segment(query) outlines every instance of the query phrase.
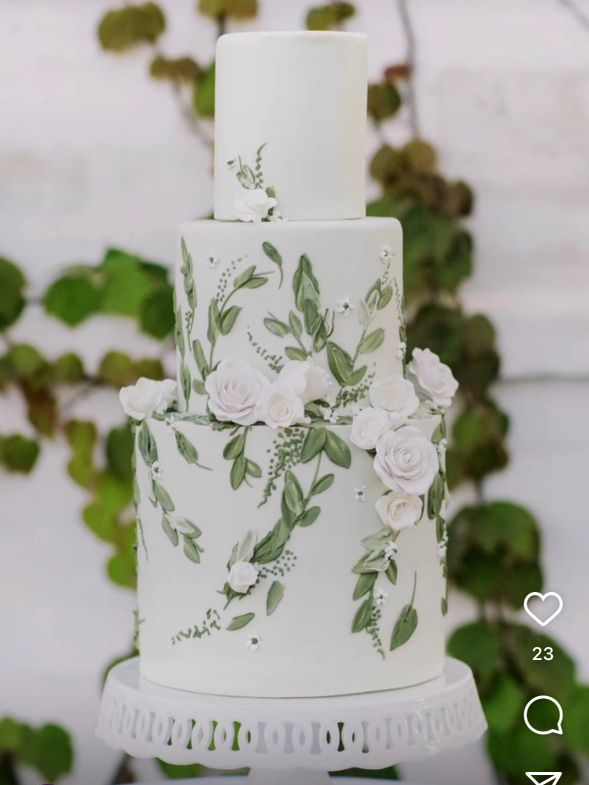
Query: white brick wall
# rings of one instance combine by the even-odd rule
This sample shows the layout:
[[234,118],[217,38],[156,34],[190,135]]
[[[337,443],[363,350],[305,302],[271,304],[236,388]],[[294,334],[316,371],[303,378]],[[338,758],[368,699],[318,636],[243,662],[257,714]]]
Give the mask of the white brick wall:
[[[412,0],[410,6],[417,37],[417,94],[422,133],[439,147],[444,171],[471,182],[479,199],[472,225],[478,248],[476,277],[464,288],[468,306],[489,313],[497,323],[506,377],[565,376],[570,380],[499,386],[498,397],[513,416],[511,468],[488,482],[489,493],[527,502],[543,521],[548,588],[563,592],[567,608],[553,630],[576,654],[588,679],[587,632],[577,624],[584,610],[582,577],[589,545],[584,491],[589,454],[589,423],[584,415],[589,385],[589,34],[559,0]],[[117,244],[163,260],[171,259],[175,225],[182,219],[207,213],[211,202],[209,155],[181,121],[169,89],[146,78],[147,52],[118,57],[101,54],[92,33],[97,20],[110,3],[103,0],[2,0],[0,30],[0,252],[24,265],[36,291],[66,262],[97,261],[106,245]],[[10,630],[0,673],[0,715],[7,711],[38,721],[56,718],[75,729],[78,755],[76,774],[68,782],[103,785],[116,758],[92,738],[101,667],[127,645],[134,598],[106,582],[101,571],[108,551],[79,522],[77,512],[84,500],[77,488],[63,482],[66,451],[60,444],[46,447],[33,479],[3,478],[0,523],[0,617],[3,630]],[[29,338],[55,353],[83,341],[91,363],[114,341],[148,350],[129,325],[95,322],[73,333],[33,312],[18,328],[17,338]],[[372,73],[404,57],[404,40],[393,0],[364,0],[354,27],[370,34]],[[203,63],[213,54],[213,25],[193,13],[193,2],[166,1],[172,23],[163,45],[169,55],[192,51]],[[299,28],[309,2],[260,0],[264,11],[256,26],[268,29]],[[455,770],[473,771],[472,763],[455,760],[411,770],[415,780],[468,785]],[[17,401],[0,400],[0,428],[18,428],[23,417]],[[115,423],[120,418],[114,402],[87,401],[88,412]],[[460,602],[454,604],[454,620],[464,617],[468,608]],[[587,0],[576,0],[587,11]]]

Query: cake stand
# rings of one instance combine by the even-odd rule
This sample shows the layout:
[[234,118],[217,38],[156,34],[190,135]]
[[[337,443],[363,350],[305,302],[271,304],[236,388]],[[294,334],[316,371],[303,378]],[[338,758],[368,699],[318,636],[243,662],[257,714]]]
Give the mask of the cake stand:
[[139,675],[138,657],[112,667],[105,684],[99,715],[97,734],[106,744],[138,758],[158,758],[173,764],[199,763],[215,769],[251,768],[247,781],[253,785],[299,784],[316,785],[330,782],[328,772],[352,768],[377,769],[424,758],[440,752],[459,748],[482,737],[487,727],[470,668],[455,659],[447,659],[442,677],[417,687],[358,695],[323,698],[277,699],[236,698],[198,694],[157,686]]

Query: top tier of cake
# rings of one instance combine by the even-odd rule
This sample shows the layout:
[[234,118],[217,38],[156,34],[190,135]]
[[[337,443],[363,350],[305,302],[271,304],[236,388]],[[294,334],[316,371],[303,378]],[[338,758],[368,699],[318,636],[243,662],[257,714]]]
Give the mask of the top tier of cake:
[[335,220],[357,218],[365,216],[365,181],[367,54],[366,36],[358,34],[323,32],[276,33],[224,34],[217,43],[214,211],[214,218],[222,220],[239,220],[242,199],[254,201],[268,191],[277,200],[280,213],[289,220]]

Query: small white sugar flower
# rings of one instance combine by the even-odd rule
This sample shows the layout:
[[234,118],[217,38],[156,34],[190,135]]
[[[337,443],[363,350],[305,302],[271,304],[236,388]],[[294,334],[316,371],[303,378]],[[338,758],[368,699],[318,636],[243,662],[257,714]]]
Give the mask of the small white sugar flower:
[[383,553],[386,558],[390,561],[394,559],[398,552],[398,547],[394,541],[390,541],[385,545]]
[[151,475],[154,480],[161,479],[163,475],[163,471],[159,462],[160,461],[155,461],[151,467]]
[[382,607],[385,603],[389,596],[387,592],[379,588],[374,595],[374,599],[377,607]]
[[256,634],[252,634],[248,636],[246,644],[246,648],[253,652],[255,652],[259,650],[261,643],[261,638]]
[[337,301],[336,311],[346,317],[348,317],[354,309],[354,306],[351,302],[350,298],[347,296]]
[[218,265],[220,260],[219,257],[213,256],[209,256],[208,259],[208,265],[210,269],[215,269]]
[[367,485],[362,485],[354,489],[354,496],[356,501],[361,502],[367,502]]
[[394,253],[392,247],[388,245],[383,245],[380,252],[380,259],[383,264],[387,264],[393,259]]
[[324,420],[333,424],[337,424],[338,420],[336,412],[331,408],[325,406],[322,410],[322,415]]
[[396,352],[396,357],[399,359],[404,359],[406,354],[406,343],[405,341],[401,341],[398,346]]
[[281,210],[277,207],[275,207],[269,217],[270,222],[284,222],[288,220],[288,219]]

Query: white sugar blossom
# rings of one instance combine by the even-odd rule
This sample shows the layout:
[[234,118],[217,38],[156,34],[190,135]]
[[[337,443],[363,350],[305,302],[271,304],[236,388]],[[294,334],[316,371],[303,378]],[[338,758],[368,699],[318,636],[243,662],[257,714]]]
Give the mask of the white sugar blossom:
[[420,349],[416,348],[413,352],[411,361],[407,368],[408,373],[414,382],[417,391],[423,399],[428,400],[441,409],[448,409],[458,388],[458,383],[449,367],[440,361],[439,357],[428,349]]
[[356,501],[361,502],[367,502],[367,486],[365,485],[354,488],[354,497]]
[[321,411],[322,411],[322,415],[324,420],[333,424],[337,424],[338,420],[337,414],[332,408],[328,407],[323,407]]
[[232,565],[228,575],[227,582],[233,591],[240,594],[246,594],[251,587],[257,582],[259,573],[255,566],[249,562],[239,561]]
[[163,472],[159,461],[155,461],[151,466],[150,470],[152,478],[155,480],[161,479],[163,475]]
[[316,365],[312,359],[302,361],[290,361],[286,363],[279,373],[278,381],[290,385],[305,404],[326,398],[333,382],[328,371]]
[[162,414],[177,400],[177,386],[174,380],[155,381],[142,377],[134,385],[123,387],[119,393],[119,400],[126,415],[135,420],[140,421],[155,414]]
[[420,429],[414,426],[403,426],[397,430],[391,430],[382,435],[376,445],[376,456],[374,460],[374,469],[385,485],[392,490],[400,490],[416,495],[424,494],[430,486],[439,467],[437,451]]
[[176,417],[172,414],[168,414],[164,419],[165,425],[173,431],[177,431],[178,423]]
[[354,309],[354,306],[351,301],[347,296],[339,300],[338,299],[336,310],[338,313],[342,314],[346,317],[348,317]]
[[386,559],[392,561],[398,553],[398,547],[394,541],[391,541],[386,544],[384,548],[383,553]]
[[208,265],[210,269],[215,269],[218,265],[220,260],[219,257],[212,256],[208,256]]
[[288,427],[305,421],[304,404],[293,386],[279,381],[269,385],[262,394],[257,407],[257,418],[272,428]]
[[395,354],[397,358],[402,360],[405,358],[406,352],[406,343],[405,341],[401,341],[398,345],[397,349]]
[[369,398],[371,403],[376,409],[385,411],[392,417],[399,420],[408,418],[416,411],[419,405],[419,401],[412,383],[399,374],[392,374],[382,380],[373,382],[369,391]]
[[382,607],[385,603],[389,596],[389,595],[384,589],[379,589],[375,591],[374,598],[377,607]]
[[394,253],[392,247],[388,245],[382,245],[379,257],[383,264],[387,264],[393,259]]
[[255,634],[250,634],[246,642],[246,648],[253,652],[255,652],[259,650],[261,643],[261,639],[259,635]]
[[414,526],[420,519],[422,514],[423,506],[422,500],[417,496],[401,491],[387,493],[380,497],[376,503],[375,507],[378,514],[385,525],[390,526],[393,530],[397,531]]
[[246,426],[254,424],[258,418],[257,408],[262,395],[270,385],[269,381],[264,375],[241,360],[222,360],[216,370],[208,375],[205,384],[206,391],[209,397],[209,408],[216,418],[221,421],[232,422]]
[[390,427],[390,421],[387,412],[370,407],[366,407],[353,417],[350,438],[353,444],[361,449],[370,450],[375,448],[378,440]]
[[289,220],[279,208],[275,207],[272,211],[271,215],[269,217],[270,222],[285,222]]
[[277,199],[268,195],[264,189],[260,188],[243,189],[234,201],[234,208],[237,219],[246,222],[253,222],[257,223],[267,218],[270,211],[278,205]]

